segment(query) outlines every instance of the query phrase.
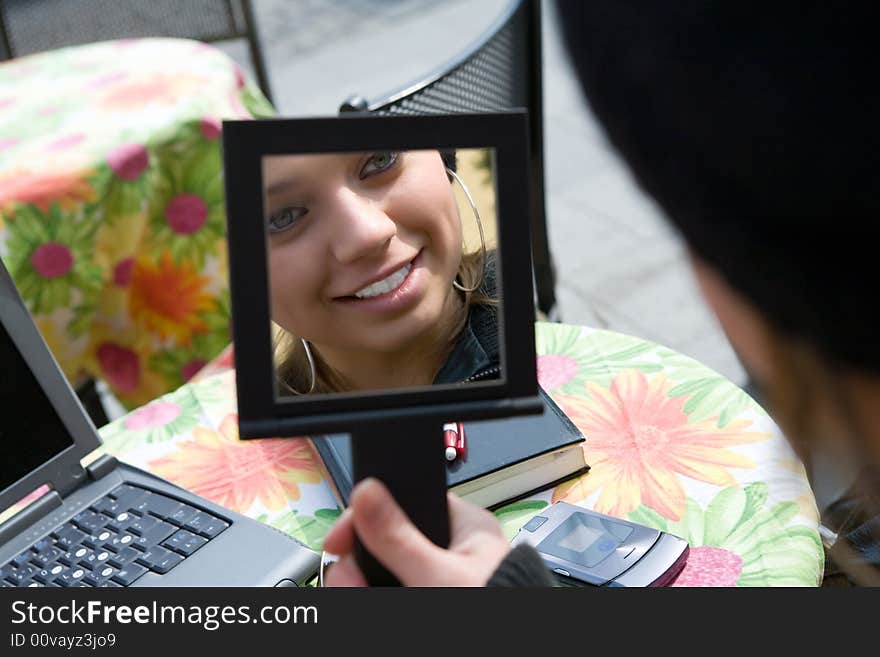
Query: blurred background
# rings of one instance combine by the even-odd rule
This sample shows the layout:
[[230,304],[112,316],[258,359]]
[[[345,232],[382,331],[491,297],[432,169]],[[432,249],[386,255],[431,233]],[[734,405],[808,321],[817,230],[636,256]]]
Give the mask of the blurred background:
[[[545,199],[549,244],[557,269],[558,315],[563,322],[610,329],[652,340],[695,358],[741,386],[746,383],[745,375],[728,342],[697,291],[680,241],[667,225],[657,207],[641,192],[608,144],[581,94],[562,48],[553,1],[542,2]],[[341,102],[354,95],[375,99],[402,88],[406,83],[421,79],[467,49],[510,5],[506,0],[250,0],[250,23],[263,60],[263,78],[268,82],[272,103],[280,115],[289,117],[335,115]],[[76,43],[101,40],[120,28],[110,23],[117,0],[90,0],[90,6],[106,4],[107,9],[77,24],[79,3],[66,0],[0,0],[6,26],[15,25],[5,49],[16,56],[51,48],[52,42]],[[147,33],[181,36],[183,11],[191,24],[219,19],[219,3],[208,0],[151,0],[149,17],[136,1],[126,13],[126,27],[133,35]],[[235,38],[214,43],[256,81],[260,79],[247,39]]]
[[[657,207],[641,191],[610,148],[581,94],[562,47],[553,2],[543,1],[543,68],[546,208],[550,245],[557,267],[557,294],[561,319],[565,322],[607,328],[656,341],[693,357],[742,386],[746,376],[713,316],[709,313],[696,288],[680,241],[665,223]],[[507,0],[253,0],[252,4],[275,106],[283,116],[334,115],[340,102],[353,93],[372,98],[392,91],[440,66],[474,41],[508,5]],[[231,42],[220,46],[247,70],[252,70],[245,43]]]

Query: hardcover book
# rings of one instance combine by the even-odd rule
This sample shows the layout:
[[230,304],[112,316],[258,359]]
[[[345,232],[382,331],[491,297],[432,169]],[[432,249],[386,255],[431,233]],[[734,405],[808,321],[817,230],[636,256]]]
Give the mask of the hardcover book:
[[[544,390],[539,390],[545,407],[544,414],[495,420],[464,423],[467,446],[465,458],[452,461],[447,468],[449,489],[471,503],[490,509],[498,507],[555,485],[589,470],[583,448],[584,436]],[[311,441],[323,464],[338,501],[343,508],[348,505],[349,495],[354,484],[350,438],[347,434],[333,434],[325,436],[317,436]]]

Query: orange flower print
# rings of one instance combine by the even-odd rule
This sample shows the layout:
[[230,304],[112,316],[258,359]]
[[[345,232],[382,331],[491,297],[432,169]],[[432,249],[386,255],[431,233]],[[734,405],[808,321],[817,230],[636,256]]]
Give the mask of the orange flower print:
[[96,197],[95,190],[87,179],[88,173],[78,172],[39,172],[24,170],[13,170],[0,177],[0,212],[12,215],[17,204],[32,204],[45,213],[52,204],[58,204],[62,210],[68,210],[85,202],[94,201]]
[[590,400],[560,395],[554,398],[586,436],[587,461],[592,465],[589,474],[556,489],[553,501],[564,499],[573,502],[584,500],[597,491],[601,491],[594,507],[597,511],[621,518],[643,504],[672,520],[680,519],[686,507],[686,495],[679,477],[683,476],[720,486],[733,486],[737,482],[728,468],[752,468],[756,465],[749,459],[725,448],[770,439],[770,434],[744,430],[751,422],[747,420],[732,422],[722,429],[718,428],[714,419],[692,424],[683,408],[689,396],[670,397],[666,394],[672,386],[662,375],[649,382],[643,373],[631,370],[618,374],[607,389],[594,383],[587,383]]
[[222,421],[217,432],[200,426],[193,429],[193,439],[179,444],[179,450],[150,462],[150,470],[225,507],[245,514],[257,500],[272,511],[284,509],[290,500],[298,500],[301,494],[299,483],[320,483],[321,475],[307,440],[282,438],[240,441],[238,437],[237,414],[229,414]]
[[155,264],[146,259],[139,259],[135,262],[130,275],[131,296],[130,301],[130,312],[135,321],[163,338],[173,337],[180,344],[189,345],[194,333],[203,333],[209,328],[200,314],[214,309],[215,302],[211,294],[205,289],[209,282],[208,278],[199,275],[192,264],[185,261],[175,264],[170,254],[166,250]]

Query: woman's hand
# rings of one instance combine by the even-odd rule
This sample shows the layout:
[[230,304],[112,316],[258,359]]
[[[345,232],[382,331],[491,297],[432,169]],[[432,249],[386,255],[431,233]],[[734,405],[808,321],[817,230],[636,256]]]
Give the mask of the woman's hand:
[[440,548],[423,535],[408,518],[383,484],[368,477],[355,486],[350,497],[350,504],[326,537],[323,546],[325,551],[340,557],[328,570],[324,580],[326,586],[367,586],[367,582],[356,562],[354,552],[355,533],[367,550],[406,586],[484,586],[511,548],[494,514],[449,494],[451,543],[448,549]]

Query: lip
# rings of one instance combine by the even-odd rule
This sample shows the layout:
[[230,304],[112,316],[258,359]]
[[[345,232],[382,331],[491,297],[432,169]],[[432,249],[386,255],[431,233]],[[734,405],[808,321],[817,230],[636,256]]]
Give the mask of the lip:
[[382,280],[383,280],[407,265],[413,263],[417,257],[421,254],[421,250],[416,256],[407,261],[402,262],[396,265],[392,265],[384,268],[372,278],[354,288],[352,292],[344,295],[338,295],[335,299],[341,299],[349,297],[354,297],[358,291],[362,290],[371,285]]
[[377,281],[382,280],[407,264],[412,264],[411,268],[403,282],[394,290],[374,297],[359,299],[354,296],[337,297],[333,301],[354,309],[370,312],[386,312],[404,310],[417,301],[420,296],[424,271],[421,266],[422,260],[422,250],[413,259],[391,268],[387,269],[385,273],[358,288],[359,290]]

